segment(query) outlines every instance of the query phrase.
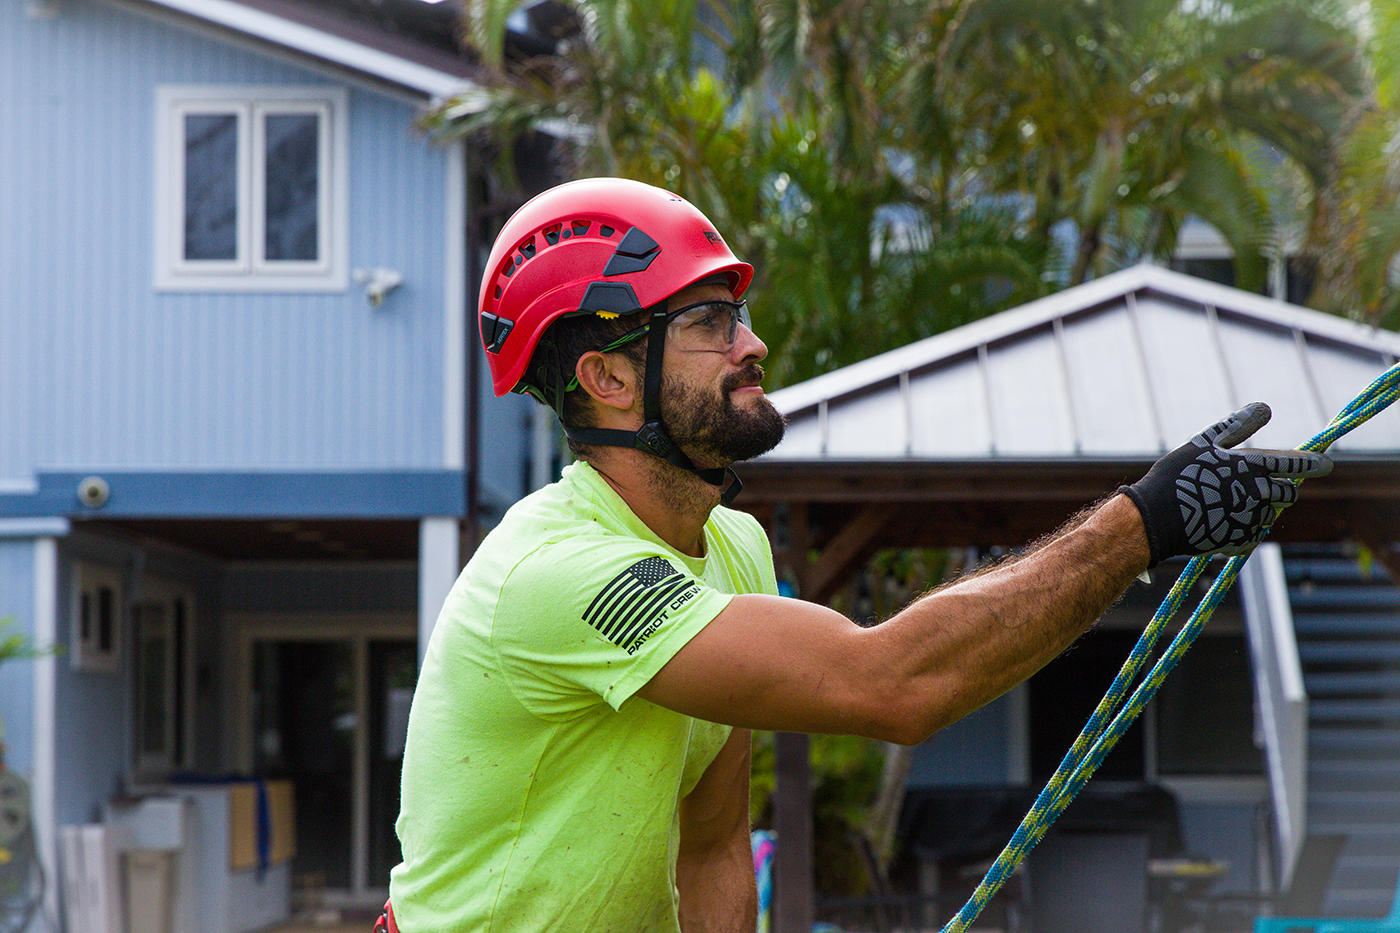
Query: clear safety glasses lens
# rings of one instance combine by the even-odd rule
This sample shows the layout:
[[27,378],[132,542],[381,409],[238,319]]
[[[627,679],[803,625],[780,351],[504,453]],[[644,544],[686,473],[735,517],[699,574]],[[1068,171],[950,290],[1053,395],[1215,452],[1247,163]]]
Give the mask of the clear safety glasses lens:
[[680,308],[668,315],[667,343],[686,351],[727,352],[733,347],[739,324],[751,329],[751,321],[746,302],[710,300]]

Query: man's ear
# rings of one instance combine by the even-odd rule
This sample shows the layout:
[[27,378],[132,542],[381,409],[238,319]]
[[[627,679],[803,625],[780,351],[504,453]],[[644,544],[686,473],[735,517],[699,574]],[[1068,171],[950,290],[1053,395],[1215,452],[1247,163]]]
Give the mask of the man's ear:
[[580,387],[600,404],[606,407],[623,411],[633,408],[639,396],[639,375],[630,359],[620,353],[608,353],[592,350],[581,355],[576,363],[575,374]]

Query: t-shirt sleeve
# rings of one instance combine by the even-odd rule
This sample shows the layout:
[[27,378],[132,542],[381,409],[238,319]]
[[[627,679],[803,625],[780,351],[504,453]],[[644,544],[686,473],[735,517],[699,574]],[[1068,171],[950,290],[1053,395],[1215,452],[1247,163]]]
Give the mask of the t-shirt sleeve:
[[530,553],[514,567],[504,581],[490,632],[497,663],[520,703],[538,716],[568,718],[601,700],[618,709],[734,598],[707,585],[690,574],[682,563],[648,542],[602,538],[553,542]]

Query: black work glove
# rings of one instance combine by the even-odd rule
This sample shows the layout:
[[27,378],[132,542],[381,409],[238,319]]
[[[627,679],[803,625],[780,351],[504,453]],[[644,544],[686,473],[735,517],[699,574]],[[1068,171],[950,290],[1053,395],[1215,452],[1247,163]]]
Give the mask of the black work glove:
[[1187,443],[1159,459],[1141,480],[1118,490],[1128,496],[1142,515],[1151,554],[1151,567],[1173,555],[1236,554],[1246,553],[1263,539],[1279,510],[1297,500],[1297,485],[1291,479],[1327,475],[1333,463],[1325,454],[1300,451],[1229,450],[1268,422],[1272,414],[1266,404],[1255,401],[1190,439]]

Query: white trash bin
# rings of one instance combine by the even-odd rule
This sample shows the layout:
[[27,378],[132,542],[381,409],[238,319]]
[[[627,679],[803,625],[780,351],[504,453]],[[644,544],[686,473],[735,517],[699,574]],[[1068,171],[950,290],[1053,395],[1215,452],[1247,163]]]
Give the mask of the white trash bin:
[[122,869],[126,927],[127,933],[172,933],[175,898],[175,853],[169,851],[136,849],[122,853]]

